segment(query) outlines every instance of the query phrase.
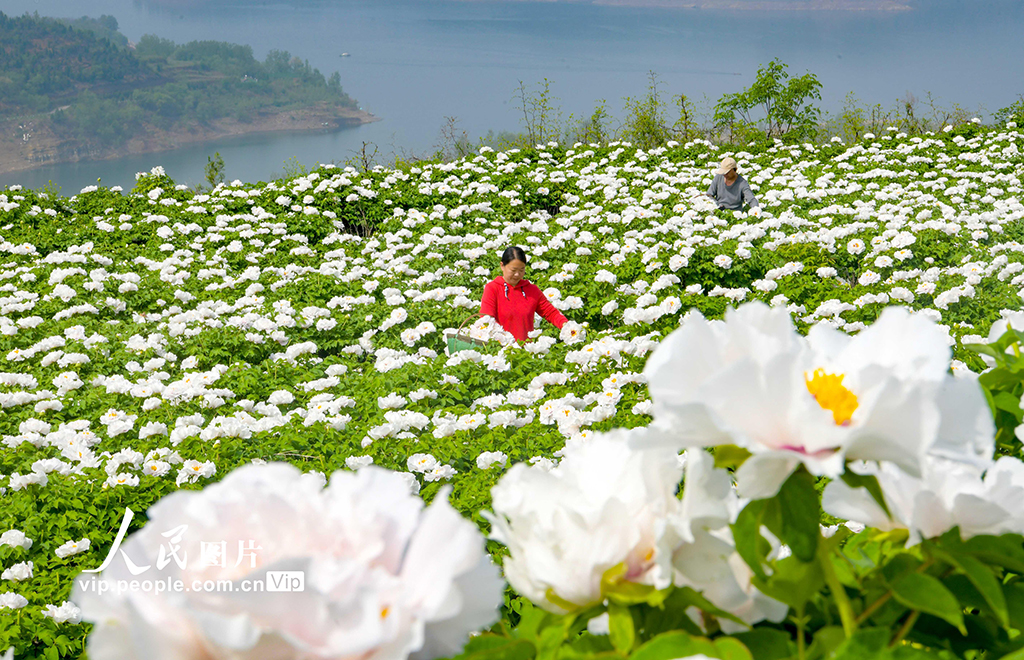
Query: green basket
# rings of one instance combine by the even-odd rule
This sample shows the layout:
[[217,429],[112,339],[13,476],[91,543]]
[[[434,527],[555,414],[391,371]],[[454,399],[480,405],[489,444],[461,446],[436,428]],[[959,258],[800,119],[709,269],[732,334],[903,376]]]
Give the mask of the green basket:
[[486,341],[474,338],[469,335],[462,332],[462,328],[469,321],[475,318],[471,316],[461,323],[455,335],[451,335],[447,336],[447,346],[449,355],[462,350],[474,350],[486,345]]
[[449,354],[463,350],[476,349],[485,345],[486,342],[464,335],[453,335],[447,337],[447,343]]

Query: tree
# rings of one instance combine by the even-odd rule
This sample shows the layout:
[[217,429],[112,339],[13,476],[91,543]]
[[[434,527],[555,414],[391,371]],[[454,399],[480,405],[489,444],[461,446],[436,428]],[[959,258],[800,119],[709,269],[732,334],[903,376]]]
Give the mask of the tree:
[[224,181],[225,177],[224,173],[225,165],[224,161],[218,151],[212,157],[208,157],[208,161],[204,169],[205,173],[206,181],[211,189]]
[[1020,95],[1017,101],[1006,107],[998,110],[994,115],[994,118],[997,122],[1002,123],[1013,121],[1019,124],[1024,122],[1024,95]]
[[701,136],[701,128],[697,118],[697,111],[693,102],[685,94],[681,94],[677,97],[675,97],[679,112],[679,116],[673,128],[677,140],[684,142],[689,142]]
[[625,108],[628,114],[622,130],[622,137],[642,149],[650,149],[661,145],[674,137],[665,116],[666,108],[660,90],[660,82],[654,72],[650,71],[648,75],[649,84],[646,96],[636,99],[629,97],[624,98]]
[[546,142],[559,135],[560,131],[560,114],[554,104],[550,89],[550,81],[545,78],[537,87],[537,91],[533,92],[529,91],[521,79],[512,100],[517,102],[517,109],[522,113],[524,126],[526,133],[527,146],[532,147]]
[[150,34],[146,34],[141,37],[136,47],[136,55],[141,58],[168,58],[176,51],[177,45],[173,41]]
[[96,21],[110,32],[119,32],[119,24],[115,17],[110,15],[101,15]]
[[[787,70],[789,66],[774,58],[768,65],[759,68],[752,86],[738,93],[724,95],[714,107],[714,120],[719,130],[728,130],[731,139],[742,138],[752,130],[761,129],[768,139],[785,136],[799,140],[813,139],[817,132],[820,109],[810,103],[812,99],[820,100],[821,83],[815,75],[809,72],[797,78],[790,78]],[[756,116],[758,109],[763,113],[763,117]]]
[[599,100],[591,115],[577,125],[574,137],[575,141],[591,144],[604,144],[610,140],[611,132],[609,125],[611,118],[607,110],[607,104],[605,100]]

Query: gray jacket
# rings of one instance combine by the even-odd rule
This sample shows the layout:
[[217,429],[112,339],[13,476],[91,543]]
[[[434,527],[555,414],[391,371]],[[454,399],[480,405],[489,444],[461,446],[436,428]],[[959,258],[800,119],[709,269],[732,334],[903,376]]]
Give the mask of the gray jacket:
[[719,208],[738,210],[742,209],[744,202],[753,208],[759,204],[748,183],[740,174],[730,187],[726,184],[724,175],[716,174],[707,191],[708,195],[718,204]]

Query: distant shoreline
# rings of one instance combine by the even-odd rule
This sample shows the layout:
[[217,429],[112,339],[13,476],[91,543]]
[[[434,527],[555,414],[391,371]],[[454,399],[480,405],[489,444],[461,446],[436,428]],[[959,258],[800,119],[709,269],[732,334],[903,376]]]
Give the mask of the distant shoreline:
[[[900,12],[913,10],[909,0],[801,0],[781,1],[753,0],[604,0],[509,0],[516,2],[538,2],[546,4],[588,4],[604,6],[645,8],[681,9],[712,11],[763,11],[767,12],[780,11],[790,12],[803,11],[882,12]],[[458,0],[464,2],[490,2],[495,0]]]
[[[28,171],[44,166],[89,161],[111,160],[127,156],[169,151],[188,145],[230,137],[285,132],[331,131],[379,121],[378,117],[364,111],[320,105],[308,108],[261,113],[251,122],[242,122],[232,119],[218,119],[201,126],[191,126],[171,131],[148,127],[145,133],[116,148],[91,147],[72,140],[63,140],[43,129],[38,133],[32,133],[32,123],[20,119],[0,121],[0,174]],[[31,135],[26,141],[24,135]]]

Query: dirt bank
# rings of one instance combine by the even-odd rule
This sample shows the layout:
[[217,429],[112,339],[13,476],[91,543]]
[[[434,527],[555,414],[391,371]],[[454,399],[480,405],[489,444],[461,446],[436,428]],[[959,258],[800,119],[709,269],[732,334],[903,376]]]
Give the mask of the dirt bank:
[[309,108],[262,113],[249,123],[231,119],[221,119],[202,124],[167,130],[148,125],[141,134],[116,148],[93,145],[77,140],[63,139],[54,133],[43,116],[0,121],[0,174],[31,169],[42,165],[90,160],[103,160],[138,154],[151,153],[173,149],[188,144],[226,137],[260,133],[305,130],[327,131],[377,121],[377,117],[363,111],[340,108],[333,106],[315,106]]

